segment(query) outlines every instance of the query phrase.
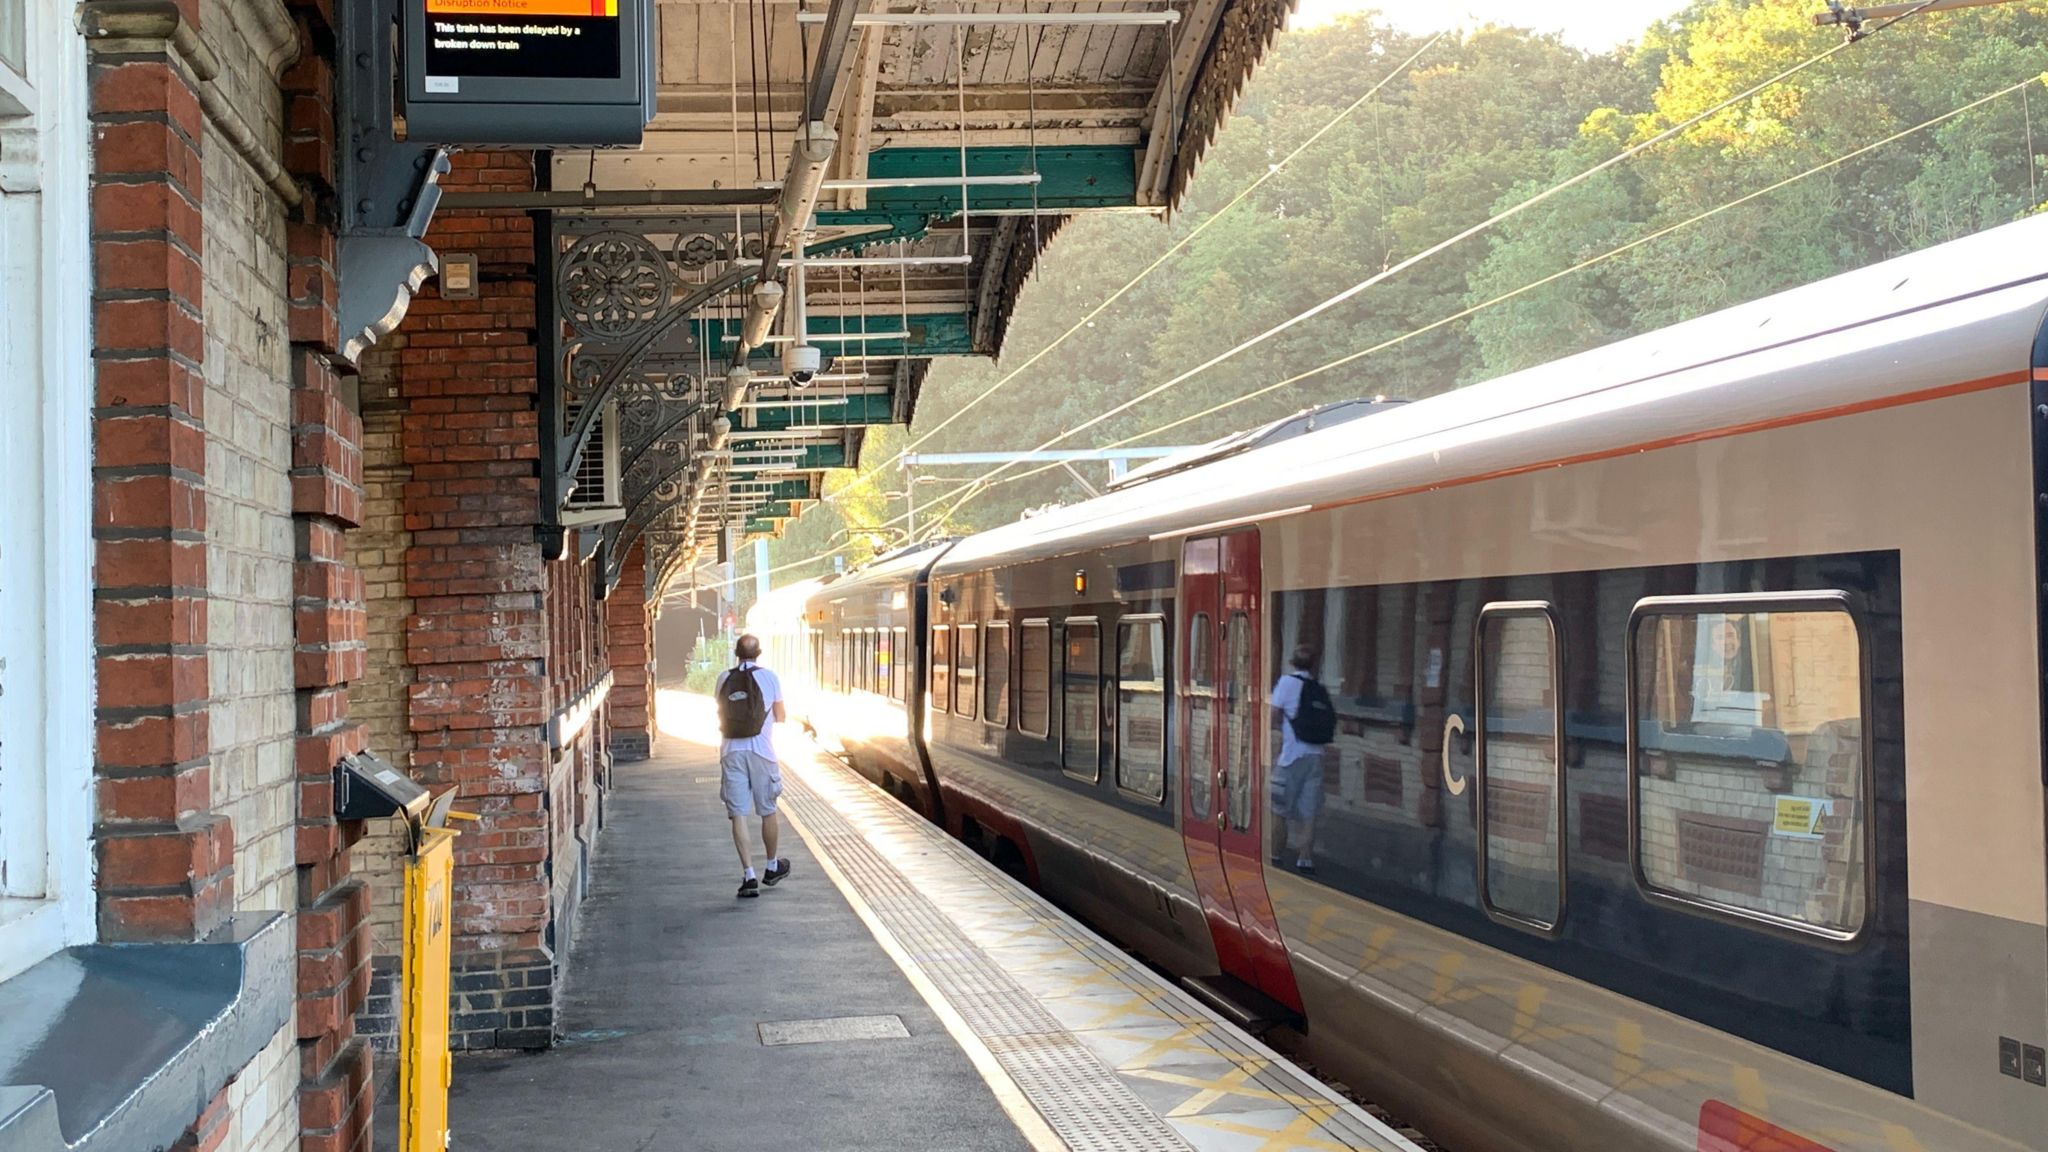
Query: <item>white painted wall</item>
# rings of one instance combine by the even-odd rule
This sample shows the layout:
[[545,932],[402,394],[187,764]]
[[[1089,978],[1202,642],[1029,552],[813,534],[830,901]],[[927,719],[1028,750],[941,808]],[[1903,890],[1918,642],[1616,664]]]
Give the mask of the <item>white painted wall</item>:
[[61,948],[90,940],[94,931],[90,837],[93,731],[89,416],[91,403],[86,90],[84,46],[63,0],[0,0],[25,34],[22,69],[0,62],[0,495],[6,511],[0,517],[0,980]]

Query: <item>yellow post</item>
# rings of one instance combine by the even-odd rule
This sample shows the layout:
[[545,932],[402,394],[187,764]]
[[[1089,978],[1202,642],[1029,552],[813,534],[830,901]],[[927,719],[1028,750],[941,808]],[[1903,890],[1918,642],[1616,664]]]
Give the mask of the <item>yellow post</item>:
[[400,1039],[400,1090],[399,1145],[402,1152],[443,1152],[449,1146],[448,1097],[452,1066],[448,1045],[450,1020],[452,843],[457,833],[443,828],[424,828],[417,852],[405,862],[401,985],[403,1020]]

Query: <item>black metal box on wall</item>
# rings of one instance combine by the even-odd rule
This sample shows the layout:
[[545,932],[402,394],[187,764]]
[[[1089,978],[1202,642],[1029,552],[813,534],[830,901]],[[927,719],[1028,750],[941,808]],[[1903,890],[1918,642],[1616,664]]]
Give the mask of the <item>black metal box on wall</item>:
[[637,145],[654,113],[655,70],[651,0],[402,0],[406,139],[420,144],[583,147]]

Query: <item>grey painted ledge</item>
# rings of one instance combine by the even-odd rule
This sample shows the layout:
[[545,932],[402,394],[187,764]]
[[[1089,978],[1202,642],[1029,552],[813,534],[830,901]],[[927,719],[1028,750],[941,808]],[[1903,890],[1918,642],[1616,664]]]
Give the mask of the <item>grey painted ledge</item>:
[[292,922],[280,912],[240,915],[202,943],[161,945],[88,945],[65,950],[0,985],[0,1152],[141,1152],[170,1148],[228,1080],[250,1062],[291,1018],[295,980]]

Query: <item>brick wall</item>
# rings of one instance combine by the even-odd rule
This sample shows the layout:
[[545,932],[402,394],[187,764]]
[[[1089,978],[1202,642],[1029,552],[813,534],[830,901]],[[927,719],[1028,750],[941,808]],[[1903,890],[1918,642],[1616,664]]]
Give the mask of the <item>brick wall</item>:
[[[98,700],[96,853],[102,940],[186,942],[209,936],[234,914],[296,913],[297,1015],[246,1067],[229,1070],[180,1147],[352,1149],[366,1147],[368,1106],[345,1086],[366,1081],[367,1065],[346,1024],[367,971],[361,942],[362,889],[349,879],[347,843],[355,831],[332,820],[329,773],[335,757],[355,747],[345,686],[361,670],[361,587],[341,556],[341,533],[359,517],[359,428],[334,365],[332,237],[323,215],[332,166],[328,9],[322,0],[185,0],[158,8],[88,1],[81,14],[92,46],[96,406],[94,516]],[[182,30],[196,30],[204,51],[175,48]]]
[[608,661],[615,680],[607,705],[611,754],[616,761],[645,761],[653,752],[656,736],[653,715],[654,609],[647,595],[647,578],[644,543],[635,543],[622,566],[620,581],[604,605]]
[[[538,396],[532,221],[522,213],[442,213],[428,240],[441,249],[476,252],[480,263],[480,299],[444,302],[431,288],[415,301],[403,327],[398,376],[404,465],[411,471],[401,490],[409,541],[404,554],[406,660],[414,679],[404,686],[415,776],[435,791],[458,788],[461,807],[482,817],[456,843],[454,1043],[460,1048],[541,1046],[551,1041],[555,956],[551,947],[550,838],[542,806],[552,767],[545,730],[549,714],[545,577],[538,545]],[[530,191],[535,175],[529,153],[457,154],[447,187]]]
[[[414,677],[406,658],[406,623],[414,608],[405,585],[405,559],[412,537],[405,527],[403,489],[412,472],[404,463],[397,367],[405,336],[396,334],[365,356],[359,383],[363,422],[364,520],[350,536],[351,559],[363,575],[367,612],[365,677],[351,688],[351,713],[362,724],[366,745],[402,770],[412,769],[413,740],[408,726],[407,694]],[[406,849],[404,830],[394,821],[372,826],[354,850],[353,867],[371,888],[370,930],[373,971],[369,996],[357,1020],[357,1030],[378,1052],[395,1054],[397,1047],[397,972],[401,946],[402,856]]]

